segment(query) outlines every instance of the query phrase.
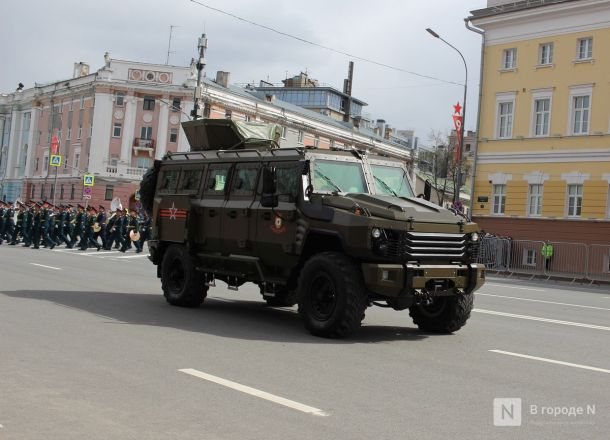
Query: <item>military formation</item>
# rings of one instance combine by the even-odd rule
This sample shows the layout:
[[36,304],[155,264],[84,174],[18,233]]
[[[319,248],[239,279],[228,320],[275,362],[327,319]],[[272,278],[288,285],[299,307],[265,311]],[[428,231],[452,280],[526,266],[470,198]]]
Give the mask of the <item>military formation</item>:
[[12,246],[20,244],[37,250],[42,246],[50,249],[63,245],[67,248],[76,248],[83,251],[95,247],[98,251],[116,249],[123,253],[134,247],[136,254],[141,252],[150,235],[150,220],[145,213],[138,214],[135,210],[119,209],[108,214],[102,204],[97,208],[90,206],[54,205],[48,202],[8,203],[0,200],[0,245],[5,242]]

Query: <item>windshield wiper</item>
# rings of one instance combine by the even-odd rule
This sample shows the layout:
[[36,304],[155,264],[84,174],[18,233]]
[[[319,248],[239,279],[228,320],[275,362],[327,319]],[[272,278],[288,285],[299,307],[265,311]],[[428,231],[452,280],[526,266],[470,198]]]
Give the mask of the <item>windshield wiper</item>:
[[337,191],[342,192],[344,191],[338,186],[338,185],[334,183],[332,179],[317,169],[316,168],[314,172],[321,177],[329,184],[334,187]]
[[387,183],[380,178],[376,176],[373,176],[375,180],[381,184],[385,189],[391,193],[396,197],[399,197],[397,192],[392,189]]

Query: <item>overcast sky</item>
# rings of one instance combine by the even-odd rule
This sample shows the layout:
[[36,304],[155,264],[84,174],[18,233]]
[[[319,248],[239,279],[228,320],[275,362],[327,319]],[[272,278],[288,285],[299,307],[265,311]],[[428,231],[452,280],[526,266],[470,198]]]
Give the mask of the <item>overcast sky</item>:
[[[341,89],[350,58],[273,33],[210,10],[188,0],[0,0],[0,93],[13,92],[20,81],[30,88],[35,83],[70,78],[74,61],[88,62],[93,72],[103,66],[103,54],[108,51],[112,58],[165,64],[170,24],[178,26],[174,31],[170,64],[187,65],[196,54],[197,38],[204,30],[208,36],[207,75],[214,78],[216,70],[230,71],[232,83],[246,83],[263,79],[274,83],[305,70],[315,79]],[[467,30],[463,20],[471,10],[485,7],[487,0],[311,0],[304,2],[281,0],[201,0],[201,2],[265,25],[352,54],[411,71],[460,83],[464,82],[464,68],[458,53],[425,32],[429,26],[463,52],[468,64],[469,72],[466,129],[475,129],[479,78],[480,36]],[[429,130],[449,130],[452,126],[452,105],[462,100],[463,87],[430,80],[355,60],[353,95],[369,104],[363,111],[374,119],[382,118],[397,129],[415,129],[421,143],[427,146]]]

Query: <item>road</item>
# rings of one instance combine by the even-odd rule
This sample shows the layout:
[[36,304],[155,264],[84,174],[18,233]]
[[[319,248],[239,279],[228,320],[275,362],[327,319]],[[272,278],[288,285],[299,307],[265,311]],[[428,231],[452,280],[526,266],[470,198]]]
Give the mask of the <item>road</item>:
[[[475,297],[475,310],[466,327],[451,336],[420,333],[405,312],[370,307],[360,333],[348,340],[329,340],[313,337],[304,330],[295,308],[268,308],[253,285],[234,293],[219,285],[211,290],[203,307],[196,309],[171,308],[163,299],[154,266],[142,254],[87,251],[32,249],[2,245],[0,249],[0,439],[284,439],[502,439],[506,438],[605,439],[610,431],[610,289],[555,283],[547,284],[497,278],[489,280]],[[494,403],[495,398],[521,398],[521,426],[494,426]],[[513,407],[505,405],[504,418],[495,421],[519,422]]]

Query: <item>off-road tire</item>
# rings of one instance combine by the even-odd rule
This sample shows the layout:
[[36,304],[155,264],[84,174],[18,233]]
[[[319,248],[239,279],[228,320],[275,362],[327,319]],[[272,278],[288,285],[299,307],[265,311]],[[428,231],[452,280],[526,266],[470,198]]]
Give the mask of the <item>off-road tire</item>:
[[166,251],[163,258],[161,270],[161,278],[162,288],[165,297],[168,303],[175,306],[188,307],[197,307],[201,305],[207,295],[208,288],[204,283],[204,275],[196,270],[193,259],[184,246],[180,245],[172,245]]
[[435,298],[434,303],[429,306],[415,305],[409,308],[409,313],[413,321],[418,327],[421,330],[434,333],[441,333],[445,334],[455,332],[465,325],[470,316],[473,306],[473,293],[450,296],[444,296]]
[[351,259],[341,253],[331,252],[324,252],[311,257],[304,266],[299,277],[297,290],[298,306],[299,313],[307,330],[313,335],[331,338],[340,338],[347,337],[359,328],[365,316],[365,310],[367,306],[367,296],[362,276],[358,268]]
[[275,307],[290,307],[294,306],[297,302],[297,294],[295,290],[289,290],[286,288],[282,288],[280,291],[276,292],[275,296],[265,296],[264,299],[268,306]]
[[154,166],[147,170],[147,172],[143,175],[142,180],[140,184],[140,188],[139,192],[140,196],[140,201],[144,210],[149,214],[147,215],[152,215],[154,196],[156,188],[159,166],[156,160]]

